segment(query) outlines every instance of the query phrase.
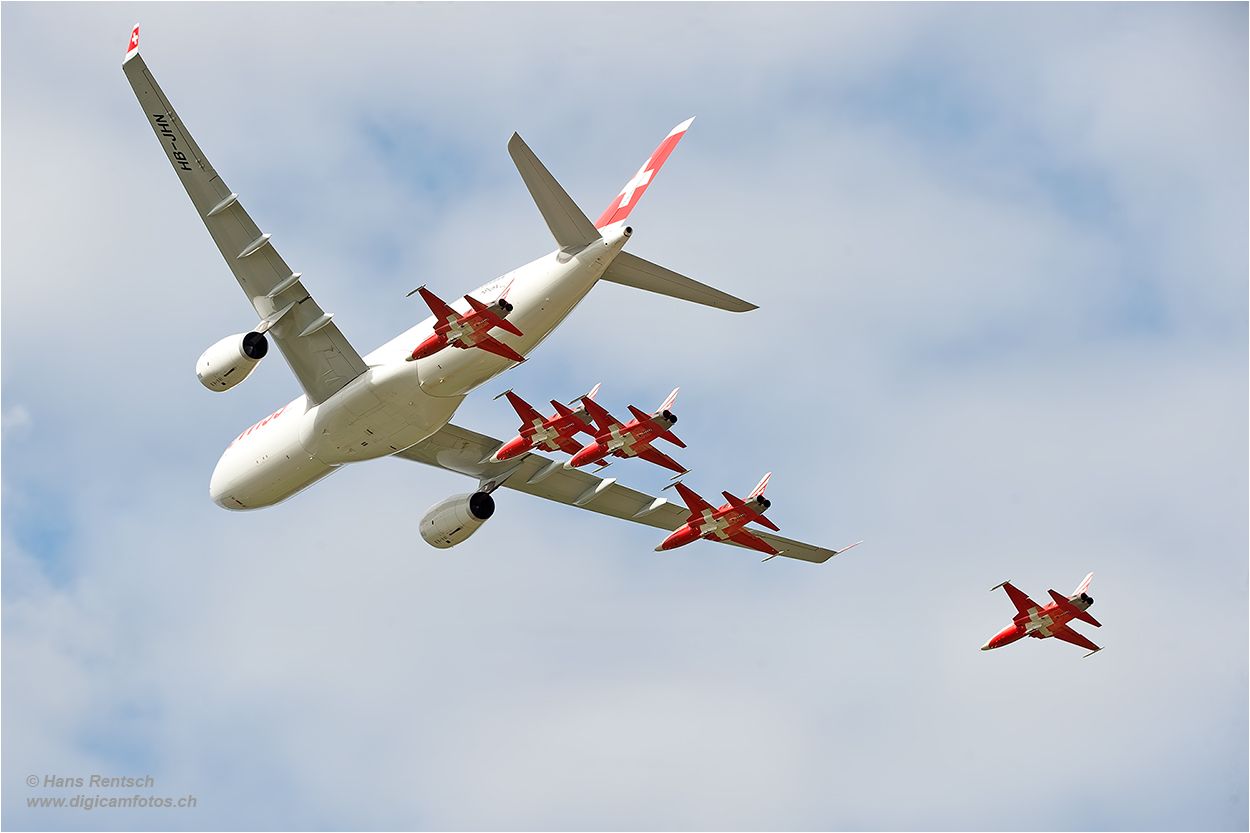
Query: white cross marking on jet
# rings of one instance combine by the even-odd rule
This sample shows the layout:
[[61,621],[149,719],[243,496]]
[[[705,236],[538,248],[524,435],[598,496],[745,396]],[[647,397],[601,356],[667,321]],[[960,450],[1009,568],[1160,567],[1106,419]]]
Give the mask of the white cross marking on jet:
[[1030,617],[1029,623],[1026,626],[1026,631],[1031,632],[1036,630],[1040,630],[1044,633],[1049,634],[1046,629],[1054,624],[1053,618],[1049,615],[1044,616],[1040,616],[1037,608],[1030,608],[1028,612]]
[[617,209],[627,206],[631,202],[634,191],[647,185],[653,174],[653,171],[647,169],[652,161],[649,159],[644,165],[623,189],[620,195],[622,199]]
[[710,533],[715,534],[722,539],[727,537],[724,533],[724,528],[726,525],[722,519],[714,518],[714,512],[705,508],[702,513],[703,522],[699,527],[700,535],[705,535]]
[[609,451],[621,451],[628,456],[637,456],[637,452],[634,447],[639,444],[638,438],[632,433],[622,432],[619,425],[613,427],[613,440],[608,443]]

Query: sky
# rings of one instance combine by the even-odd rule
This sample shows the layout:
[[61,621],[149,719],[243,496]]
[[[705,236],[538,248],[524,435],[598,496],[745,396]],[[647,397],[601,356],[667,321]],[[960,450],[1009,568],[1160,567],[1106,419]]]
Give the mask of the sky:
[[[0,824],[7,829],[1245,830],[1248,813],[1248,115],[1247,4],[216,4],[0,3],[3,642]],[[209,393],[193,377],[198,354],[255,319],[158,146],[119,66],[136,20],[144,58],[209,160],[362,355],[429,315],[408,291],[423,283],[452,298],[555,248],[505,149],[516,130],[590,217],[597,216],[674,124],[697,118],[631,216],[630,252],[760,305],[740,316],[614,285],[600,285],[528,361],[470,395],[453,422],[506,440],[516,416],[496,394],[510,387],[532,402],[573,398],[600,381],[606,406],[653,408],[675,386],[688,484],[705,495],[746,491],[770,470],[770,516],[787,536],[829,547],[866,543],[820,566],[702,542],[656,554],[657,531],[504,490],[493,518],[459,548],[433,550],[415,532],[424,510],[472,481],[391,458],[348,467],[284,504],[253,513],[225,513],[208,499],[209,474],[232,438],[300,392],[285,363],[272,358],[232,392]],[[1098,655],[1049,639],[978,651],[1013,615],[1002,580],[1038,598],[1071,591],[1091,570]],[[134,795],[196,799],[188,808],[29,807],[34,799],[132,795],[90,785],[91,776],[153,779]],[[664,471],[624,460],[610,474],[652,494],[668,481]],[[83,788],[47,786],[49,778],[83,778]]]

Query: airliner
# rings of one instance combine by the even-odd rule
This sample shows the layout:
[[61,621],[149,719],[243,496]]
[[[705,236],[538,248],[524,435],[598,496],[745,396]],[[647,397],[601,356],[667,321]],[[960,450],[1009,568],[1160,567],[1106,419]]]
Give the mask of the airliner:
[[[211,477],[210,499],[227,510],[254,510],[282,502],[350,464],[391,455],[455,472],[478,480],[474,492],[452,496],[431,507],[422,518],[419,534],[434,547],[447,548],[467,540],[495,511],[494,493],[499,486],[672,532],[687,524],[688,509],[532,451],[516,457],[499,454],[505,443],[449,422],[466,395],[521,362],[559,326],[598,281],[604,280],[734,312],[752,311],[756,306],[624,251],[632,232],[627,217],[694,119],[675,127],[595,222],[591,222],[518,135],[511,136],[507,149],[557,244],[557,249],[448,303],[425,286],[418,290],[434,315],[363,356],[344,338],[330,313],[323,310],[248,213],[199,148],[139,54],[139,26],[134,27],[122,68],[167,156],[201,218],[254,309],[259,322],[247,332],[226,337],[207,349],[197,362],[197,377],[210,391],[227,391],[248,378],[275,342],[304,393],[241,433],[224,451]],[[773,552],[820,564],[839,552],[759,532]]]

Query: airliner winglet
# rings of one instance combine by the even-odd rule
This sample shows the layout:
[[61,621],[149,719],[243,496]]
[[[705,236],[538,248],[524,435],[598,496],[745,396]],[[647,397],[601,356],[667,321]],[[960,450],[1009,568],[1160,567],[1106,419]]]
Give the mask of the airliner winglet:
[[138,53],[139,47],[139,24],[136,24],[132,32],[128,48],[123,63],[129,61],[132,57]]

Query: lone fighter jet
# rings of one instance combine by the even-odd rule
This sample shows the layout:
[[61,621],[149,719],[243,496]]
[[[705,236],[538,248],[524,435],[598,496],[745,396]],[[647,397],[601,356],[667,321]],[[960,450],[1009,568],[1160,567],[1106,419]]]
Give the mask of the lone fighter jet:
[[1078,619],[1099,628],[1101,624],[1086,612],[1095,600],[1085,592],[1093,578],[1090,572],[1070,597],[1066,597],[1053,590],[1048,591],[1053,601],[1042,608],[1008,581],[996,586],[992,590],[1002,587],[1008,594],[1018,612],[1011,624],[984,644],[980,650],[988,650],[1012,643],[1026,636],[1037,638],[1055,637],[1088,650],[1087,657],[1102,649],[1066,625],[1070,620]]

